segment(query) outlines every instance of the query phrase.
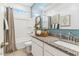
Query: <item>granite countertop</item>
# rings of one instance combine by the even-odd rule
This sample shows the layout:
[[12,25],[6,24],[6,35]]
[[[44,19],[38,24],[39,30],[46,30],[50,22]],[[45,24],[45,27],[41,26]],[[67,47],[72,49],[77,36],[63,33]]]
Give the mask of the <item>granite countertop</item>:
[[[63,52],[68,54],[72,56],[77,55],[79,55],[79,50],[69,48],[62,45],[64,43],[66,43],[65,46],[67,44],[72,45],[71,47],[76,48],[74,47],[73,46],[73,44],[67,43],[65,42],[60,40],[59,38],[51,36],[45,37],[35,36],[37,35],[31,34],[31,37],[36,38],[36,39],[41,41],[47,44],[60,50]],[[57,41],[61,42],[62,44],[55,44],[58,43]],[[77,49],[79,48],[78,46]]]

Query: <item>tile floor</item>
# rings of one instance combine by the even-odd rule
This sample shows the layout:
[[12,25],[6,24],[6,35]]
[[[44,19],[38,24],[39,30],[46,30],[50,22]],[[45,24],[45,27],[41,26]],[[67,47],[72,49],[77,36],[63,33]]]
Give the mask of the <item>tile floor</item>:
[[[5,54],[5,56],[27,56],[27,52],[26,54],[25,49],[20,49],[16,51],[11,53]],[[28,55],[31,56],[33,55]]]

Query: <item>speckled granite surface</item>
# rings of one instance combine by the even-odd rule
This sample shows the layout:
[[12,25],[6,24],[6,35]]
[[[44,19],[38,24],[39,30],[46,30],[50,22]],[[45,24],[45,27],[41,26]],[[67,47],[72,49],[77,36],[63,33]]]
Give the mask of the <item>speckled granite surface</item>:
[[[69,48],[56,43],[54,42],[61,41],[60,39],[59,41],[59,38],[51,36],[45,37],[35,36],[37,35],[31,34],[32,37],[37,39],[47,44],[60,50],[63,52],[68,54],[72,56],[74,55],[78,56],[79,55],[79,51],[75,50]],[[68,44],[70,44],[69,42]],[[65,43],[66,43],[66,42],[65,41]]]

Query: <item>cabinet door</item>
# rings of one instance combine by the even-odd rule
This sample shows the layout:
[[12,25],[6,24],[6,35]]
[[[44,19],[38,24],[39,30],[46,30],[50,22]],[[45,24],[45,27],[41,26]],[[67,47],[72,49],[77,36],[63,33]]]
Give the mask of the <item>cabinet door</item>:
[[46,51],[44,49],[44,56],[54,56],[52,55]]
[[43,42],[35,38],[32,38],[32,41],[36,43],[40,46],[43,47]]
[[32,54],[35,56],[43,56],[43,48],[41,47],[37,44],[33,42],[32,43]]

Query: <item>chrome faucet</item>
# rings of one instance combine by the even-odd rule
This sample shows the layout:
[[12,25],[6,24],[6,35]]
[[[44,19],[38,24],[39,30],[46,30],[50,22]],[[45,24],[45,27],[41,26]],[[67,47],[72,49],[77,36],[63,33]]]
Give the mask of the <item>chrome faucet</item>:
[[74,35],[70,33],[72,32],[67,33],[69,34],[68,40],[73,43],[76,44],[77,42],[76,38],[73,36]]
[[71,40],[71,37],[70,39],[71,35],[71,32],[69,32],[68,35],[68,40]]

